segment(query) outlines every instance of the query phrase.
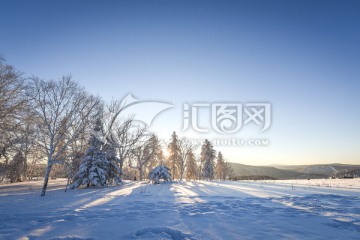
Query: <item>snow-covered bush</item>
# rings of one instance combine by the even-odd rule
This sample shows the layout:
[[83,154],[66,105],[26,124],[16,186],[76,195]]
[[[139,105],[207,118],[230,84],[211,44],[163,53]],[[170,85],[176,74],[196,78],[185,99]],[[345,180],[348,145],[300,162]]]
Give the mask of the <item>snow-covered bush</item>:
[[158,184],[160,183],[160,179],[162,179],[165,181],[171,181],[171,177],[170,170],[168,167],[162,165],[155,167],[151,172],[150,170],[149,176],[149,180],[153,182],[154,184]]

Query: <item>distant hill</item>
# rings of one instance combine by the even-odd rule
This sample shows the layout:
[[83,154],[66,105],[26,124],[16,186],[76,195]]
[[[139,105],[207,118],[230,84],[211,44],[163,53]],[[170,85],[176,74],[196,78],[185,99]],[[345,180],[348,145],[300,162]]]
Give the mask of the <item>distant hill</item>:
[[254,166],[235,163],[230,163],[234,171],[234,175],[238,177],[247,176],[266,176],[271,178],[280,179],[284,179],[296,177],[299,173],[289,170],[281,170],[277,168],[269,166]]
[[360,165],[335,164],[321,165],[284,165],[262,166],[255,166],[247,165],[236,163],[230,163],[234,171],[234,175],[239,178],[243,178],[247,176],[261,176],[270,178],[281,179],[292,179],[323,178],[327,178],[331,177],[336,174],[340,176],[345,175],[342,173],[358,173],[360,170]]
[[296,171],[296,172],[312,174],[321,174],[330,175],[335,173],[339,173],[360,169],[360,165],[354,165],[344,164],[335,163],[331,164],[327,164],[309,165],[274,165],[274,167],[279,168],[277,169]]

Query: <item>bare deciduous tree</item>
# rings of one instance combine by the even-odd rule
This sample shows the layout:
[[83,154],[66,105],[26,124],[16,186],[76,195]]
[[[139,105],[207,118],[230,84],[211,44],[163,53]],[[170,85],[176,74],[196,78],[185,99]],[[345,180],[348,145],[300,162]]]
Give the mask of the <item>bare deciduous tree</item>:
[[9,159],[8,152],[11,147],[20,142],[20,137],[18,131],[22,123],[22,114],[26,108],[28,102],[26,97],[25,92],[26,83],[20,72],[16,71],[12,66],[6,64],[4,59],[0,58],[0,157],[5,157],[5,163],[7,164]]
[[40,139],[39,143],[47,157],[47,165],[43,187],[41,192],[41,196],[45,195],[46,190],[51,169],[54,163],[64,163],[66,150],[77,138],[83,131],[90,126],[91,121],[98,112],[98,108],[102,105],[100,99],[89,94],[68,76],[64,76],[60,81],[44,81],[34,77],[32,86],[29,89],[29,94],[32,98],[35,114],[40,120],[37,125],[40,135]]
[[133,120],[133,116],[122,116],[122,112],[124,109],[124,100],[122,101],[113,100],[106,108],[103,118],[104,122],[105,134],[105,141],[110,144],[116,149],[118,157],[118,166],[122,172],[125,161],[129,161],[130,154],[134,149],[136,145],[140,142],[145,135],[148,128],[144,124],[138,123]]
[[179,170],[180,176],[180,181],[182,181],[185,171],[187,164],[189,158],[193,152],[197,147],[198,146],[193,145],[189,140],[185,138],[180,138],[182,139],[178,139],[178,163]]
[[160,141],[158,139],[156,135],[152,134],[148,140],[147,140],[143,143],[138,143],[136,147],[131,152],[135,165],[133,165],[130,160],[130,167],[133,168],[137,169],[139,172],[139,180],[142,181],[143,179],[144,171],[149,162],[150,161],[154,160],[161,149]]
[[132,118],[131,118],[121,123],[123,124],[116,124],[114,128],[114,132],[113,132],[117,142],[117,150],[119,155],[120,163],[120,169],[124,168],[123,167],[124,161],[128,160],[131,151],[134,147],[142,138],[145,134],[147,130],[147,127],[140,125],[135,124]]

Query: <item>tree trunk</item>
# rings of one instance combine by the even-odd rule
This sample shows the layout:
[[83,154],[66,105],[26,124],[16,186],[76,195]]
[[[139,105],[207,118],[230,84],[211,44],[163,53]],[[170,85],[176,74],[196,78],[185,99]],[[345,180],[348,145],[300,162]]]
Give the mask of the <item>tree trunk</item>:
[[71,173],[71,169],[70,166],[67,166],[67,174],[68,172],[67,176],[68,174],[67,178],[67,182],[65,190],[65,192],[67,192],[69,184],[70,184]]
[[46,191],[48,183],[48,181],[52,165],[52,163],[50,162],[48,162],[48,166],[47,166],[44,180],[43,187],[42,186],[41,196],[45,196]]
[[28,171],[27,162],[27,157],[25,154],[24,164],[23,175],[26,182],[27,179],[27,169]]
[[139,169],[139,174],[140,176],[139,177],[141,182],[143,179],[143,170],[141,166]]
[[123,170],[124,159],[120,157],[119,167],[121,172],[121,175]]
[[124,160],[122,159],[120,159],[120,167],[119,165],[120,171],[120,178],[122,182],[123,173],[123,170]]
[[183,176],[185,172],[185,160],[181,163],[180,176],[180,182],[183,181]]
[[68,174],[67,184],[66,185],[65,192],[67,192],[70,181],[70,177]]
[[178,181],[182,182],[183,178],[183,174],[184,170],[183,172],[183,166],[181,166],[180,173],[180,180]]

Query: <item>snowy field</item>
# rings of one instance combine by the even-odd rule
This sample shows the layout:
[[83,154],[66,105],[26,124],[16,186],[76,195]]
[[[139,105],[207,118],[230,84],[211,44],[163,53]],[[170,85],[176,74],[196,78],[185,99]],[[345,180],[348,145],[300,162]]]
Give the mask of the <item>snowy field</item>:
[[65,180],[50,181],[46,197],[39,197],[41,182],[34,182],[0,185],[0,239],[166,239],[316,239],[360,239],[360,179],[338,180],[324,180],[220,182],[215,181],[209,182],[202,181],[153,185],[137,182],[127,182],[120,187],[100,189],[83,189],[64,191]]

